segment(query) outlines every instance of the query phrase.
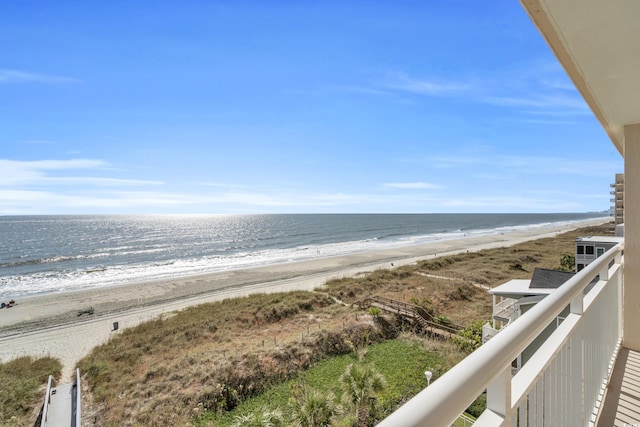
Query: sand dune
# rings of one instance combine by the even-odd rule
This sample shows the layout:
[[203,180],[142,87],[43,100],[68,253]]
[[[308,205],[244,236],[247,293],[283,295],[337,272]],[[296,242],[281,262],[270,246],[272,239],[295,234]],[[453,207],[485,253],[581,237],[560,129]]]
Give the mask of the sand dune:
[[[419,260],[448,254],[507,246],[529,240],[552,236],[568,230],[590,225],[601,224],[603,219],[563,225],[547,226],[531,230],[495,235],[434,242],[426,245],[333,257],[198,276],[192,276],[152,283],[141,283],[20,299],[15,307],[0,310],[0,360],[5,361],[24,355],[38,356],[49,355],[60,359],[63,364],[63,376],[71,375],[77,361],[92,349],[123,329],[157,317],[165,313],[204,303],[256,293],[268,293],[298,290],[311,290],[320,286],[329,279],[350,276],[377,269],[414,263]],[[113,331],[113,322],[119,322],[119,331]],[[93,314],[78,314],[93,307]]]

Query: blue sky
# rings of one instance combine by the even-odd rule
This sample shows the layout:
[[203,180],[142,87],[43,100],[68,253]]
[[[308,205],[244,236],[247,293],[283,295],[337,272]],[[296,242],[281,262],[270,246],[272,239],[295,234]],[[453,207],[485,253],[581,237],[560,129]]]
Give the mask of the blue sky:
[[4,2],[0,24],[0,214],[370,212],[574,212],[606,210],[609,206],[609,184],[623,168],[622,159],[517,1],[270,1],[102,1]]

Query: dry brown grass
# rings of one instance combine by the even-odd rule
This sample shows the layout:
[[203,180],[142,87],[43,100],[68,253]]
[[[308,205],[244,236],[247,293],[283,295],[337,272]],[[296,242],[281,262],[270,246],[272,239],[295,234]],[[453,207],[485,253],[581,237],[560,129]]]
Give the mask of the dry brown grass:
[[342,305],[323,294],[307,292],[296,292],[285,294],[258,295],[190,308],[167,318],[152,321],[124,331],[93,351],[78,364],[91,386],[91,397],[95,407],[86,423],[96,425],[182,425],[204,410],[218,411],[231,409],[240,401],[273,384],[292,377],[322,357],[353,351],[353,344],[367,336],[370,341],[383,339],[366,316],[358,316],[354,309]]
[[50,357],[35,359],[29,356],[25,356],[0,364],[0,426],[14,426],[33,425],[38,416],[39,410],[43,404],[48,375],[53,375],[56,380],[60,378],[62,366],[58,360]]
[[[257,295],[194,307],[122,332],[78,363],[91,389],[92,410],[87,409],[86,425],[185,425],[205,410],[222,411],[232,408],[240,401],[276,383],[292,377],[321,358],[352,351],[354,345],[383,339],[385,334],[373,326],[369,315],[338,303],[324,293],[296,292],[287,294]],[[491,299],[484,288],[496,286],[511,278],[529,278],[535,267],[557,268],[563,254],[574,253],[574,240],[577,235],[606,233],[610,227],[567,233],[552,239],[541,239],[512,247],[439,258],[392,270],[379,270],[363,277],[330,281],[321,291],[350,304],[373,294],[419,303],[439,315],[461,324],[491,317]],[[431,351],[459,354],[447,343],[426,341]]]
[[612,235],[616,229],[610,224],[601,226],[585,228],[558,235],[557,237],[540,239],[505,248],[499,248],[448,256],[422,261],[415,265],[401,267],[393,270],[380,270],[359,278],[349,278],[334,280],[327,283],[325,288],[329,294],[350,303],[358,301],[372,295],[380,295],[408,302],[412,301],[429,309],[436,315],[444,316],[456,323],[466,325],[473,321],[487,319],[491,316],[491,298],[485,289],[497,286],[511,279],[526,279],[531,277],[533,271],[536,267],[554,269],[559,269],[562,255],[575,253],[575,237],[590,235]]

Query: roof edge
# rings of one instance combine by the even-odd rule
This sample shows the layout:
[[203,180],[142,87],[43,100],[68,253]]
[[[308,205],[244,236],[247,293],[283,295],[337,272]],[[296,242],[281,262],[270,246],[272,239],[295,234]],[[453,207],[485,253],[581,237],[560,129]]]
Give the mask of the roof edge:
[[591,92],[587,83],[577,64],[574,62],[570,52],[565,44],[564,39],[558,31],[554,21],[551,15],[543,3],[543,0],[520,0],[521,4],[538,30],[541,34],[564,69],[598,120],[601,124],[616,148],[623,157],[624,155],[624,136],[616,137],[616,133],[613,127],[607,120],[605,116]]

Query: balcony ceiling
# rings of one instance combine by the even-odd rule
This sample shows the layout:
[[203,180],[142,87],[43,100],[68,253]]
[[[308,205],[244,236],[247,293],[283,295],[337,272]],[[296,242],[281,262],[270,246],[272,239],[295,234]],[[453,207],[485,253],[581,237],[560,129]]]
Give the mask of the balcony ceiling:
[[640,0],[618,0],[614,1],[592,0],[520,0],[535,24],[606,131],[620,153],[624,155],[624,145],[623,130],[624,125],[640,123]]

